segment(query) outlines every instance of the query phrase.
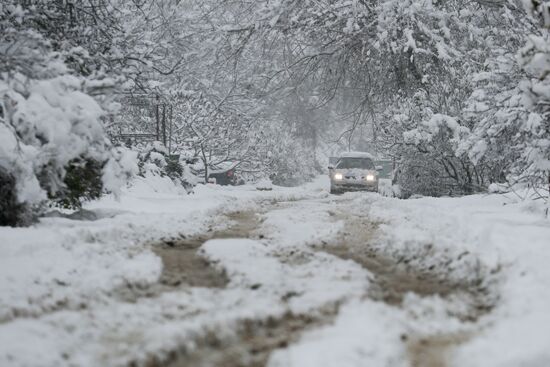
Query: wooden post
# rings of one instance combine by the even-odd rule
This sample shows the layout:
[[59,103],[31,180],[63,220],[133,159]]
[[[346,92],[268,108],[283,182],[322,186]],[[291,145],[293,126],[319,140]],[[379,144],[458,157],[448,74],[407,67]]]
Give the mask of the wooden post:
[[173,117],[173,106],[174,105],[170,104],[170,112],[169,131],[169,138],[168,145],[169,155],[173,154],[172,153],[172,148],[171,150],[172,144],[172,135]]
[[159,98],[157,94],[156,99],[156,139],[158,142],[160,139],[160,125],[159,106]]
[[167,104],[163,103],[162,120],[162,130],[163,144],[166,148],[167,139],[166,130],[166,105]]

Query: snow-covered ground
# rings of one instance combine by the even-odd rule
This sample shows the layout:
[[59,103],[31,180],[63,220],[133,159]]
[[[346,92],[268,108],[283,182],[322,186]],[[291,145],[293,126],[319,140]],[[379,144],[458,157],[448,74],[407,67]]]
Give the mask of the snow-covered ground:
[[[464,300],[434,296],[421,298],[413,294],[408,295],[400,307],[394,307],[367,299],[353,301],[343,307],[332,325],[307,333],[300,342],[287,349],[278,351],[271,358],[271,366],[410,366],[412,350],[403,343],[404,336],[414,335],[427,345],[438,339],[443,345],[434,346],[446,355],[434,357],[437,366],[510,366],[541,367],[550,365],[550,248],[550,221],[544,217],[541,203],[519,202],[501,195],[478,195],[459,198],[425,198],[410,200],[393,199],[370,195],[355,198],[350,207],[363,208],[372,220],[380,222],[380,236],[373,242],[380,252],[406,261],[408,266],[444,274],[451,280],[462,279],[472,283],[479,279],[483,280],[480,287],[490,286],[486,301],[495,306],[489,313],[481,313],[474,323],[454,316]],[[428,346],[423,352],[431,353]]]
[[89,204],[85,207],[103,217],[95,221],[77,221],[61,218],[45,218],[32,228],[0,228],[0,256],[2,263],[0,270],[0,320],[8,320],[18,316],[33,316],[58,308],[80,308],[82,303],[99,298],[119,286],[155,282],[161,271],[161,261],[144,245],[165,238],[193,235],[204,232],[214,223],[221,224],[216,218],[227,212],[253,208],[263,200],[286,200],[324,195],[319,191],[303,189],[293,190],[280,189],[270,192],[257,192],[251,187],[223,189],[218,186],[205,186],[197,188],[196,194],[187,196],[177,192],[174,186],[157,177],[155,180],[140,180],[117,201],[112,196]]
[[[117,200],[108,196],[85,207],[102,217],[95,221],[77,221],[60,218],[45,218],[31,228],[0,228],[0,366],[121,366],[133,361],[143,362],[184,347],[192,350],[201,336],[210,331],[231,337],[240,321],[279,317],[286,314],[315,314],[328,305],[340,305],[331,323],[310,328],[294,343],[271,354],[269,366],[414,366],[416,354],[425,352],[433,342],[441,355],[432,357],[448,366],[517,366],[538,367],[550,365],[550,225],[537,203],[518,203],[498,195],[400,200],[367,193],[353,193],[329,197],[325,178],[298,188],[273,187],[272,191],[259,191],[253,186],[232,187],[200,186],[193,195],[184,195],[164,180],[139,180]],[[471,300],[460,293],[448,296],[407,294],[399,305],[367,297],[375,273],[350,259],[344,259],[318,249],[319,244],[337,243],[345,229],[345,221],[361,215],[377,224],[378,230],[369,245],[380,254],[396,260],[396,264],[448,279],[454,285],[481,289],[489,309],[472,315]],[[158,282],[164,264],[152,250],[154,243],[212,232],[232,225],[226,214],[238,211],[254,212],[259,221],[247,238],[213,239],[204,243],[198,253],[228,275],[229,282],[225,288],[181,287],[130,300],[117,296],[121,289],[144,289]]]
[[[164,293],[156,298],[144,298],[132,303],[122,302],[115,297],[121,288],[145,288],[158,280],[162,269],[162,262],[151,250],[150,244],[184,236],[188,237],[230,225],[223,213],[259,210],[260,204],[327,197],[318,182],[294,189],[275,188],[271,191],[259,191],[253,186],[232,187],[200,186],[193,195],[182,195],[165,181],[142,180],[124,192],[120,200],[108,197],[85,207],[105,217],[95,221],[76,221],[60,218],[47,218],[30,228],[0,228],[0,263],[0,366],[123,365],[134,360],[143,361],[149,357],[193,342],[192,333],[199,334],[208,327],[224,326],[227,330],[233,320],[281,314],[294,307],[279,302],[279,298],[293,289],[302,293],[303,302],[296,302],[296,309],[314,306],[338,299],[364,283],[366,278],[357,275],[361,267],[333,266],[335,259],[319,256],[311,266],[295,267],[293,277],[288,276],[290,267],[272,259],[272,251],[253,241],[211,241],[204,245],[204,256],[221,259],[231,278],[231,285],[224,290],[196,288]],[[317,289],[310,289],[306,278],[318,268],[329,266],[332,270],[324,275]],[[321,219],[311,229],[310,238],[327,235],[327,230],[314,233],[326,223]],[[322,291],[325,284],[341,290],[333,295]],[[260,289],[251,290],[249,285],[261,280],[265,283]],[[281,228],[274,228],[274,233],[285,233]]]

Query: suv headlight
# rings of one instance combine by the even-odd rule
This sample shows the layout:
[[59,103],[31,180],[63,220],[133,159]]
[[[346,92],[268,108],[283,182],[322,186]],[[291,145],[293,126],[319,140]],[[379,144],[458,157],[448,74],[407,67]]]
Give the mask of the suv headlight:
[[375,179],[376,179],[374,175],[367,175],[366,178],[367,181],[375,181]]
[[341,173],[337,173],[334,175],[334,179],[337,180],[341,180],[343,179],[343,175]]

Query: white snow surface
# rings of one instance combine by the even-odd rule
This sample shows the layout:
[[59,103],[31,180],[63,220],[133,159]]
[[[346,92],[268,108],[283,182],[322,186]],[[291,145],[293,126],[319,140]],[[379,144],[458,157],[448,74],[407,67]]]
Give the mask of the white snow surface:
[[[296,343],[272,353],[268,366],[410,366],[403,335],[428,335],[463,332],[471,336],[448,351],[447,366],[516,366],[535,367],[550,366],[550,224],[538,202],[518,202],[498,194],[450,198],[393,199],[370,193],[351,193],[336,197],[327,195],[328,178],[297,188],[273,187],[273,191],[257,191],[254,186],[224,187],[213,185],[198,186],[194,195],[184,195],[169,183],[149,177],[137,180],[132,187],[123,190],[118,201],[109,196],[85,206],[102,217],[95,221],[73,221],[61,218],[46,218],[30,228],[0,228],[0,366],[123,366],[134,360],[140,362],[185,346],[193,348],[195,339],[209,330],[230,335],[240,320],[282,315],[286,313],[314,313],[326,305],[342,304],[332,323],[306,331]],[[408,294],[400,307],[365,298],[372,274],[354,262],[314,250],[309,246],[336,239],[343,226],[330,212],[336,204],[349,209],[351,213],[364,213],[381,225],[375,245],[386,254],[397,258],[410,257],[412,266],[438,269],[452,279],[488,278],[495,298],[494,308],[475,323],[462,321],[452,315],[464,307],[463,300]],[[189,287],[127,302],[116,297],[117,288],[143,287],[158,281],[163,262],[152,252],[150,244],[166,239],[205,233],[213,226],[228,226],[224,213],[240,210],[258,210],[264,202],[277,205],[262,216],[257,239],[213,239],[202,245],[200,253],[227,273],[230,283],[223,289]]]
[[394,310],[382,303],[367,301],[360,301],[354,300],[344,306],[333,324],[306,334],[299,343],[286,349],[277,351],[271,355],[268,367],[286,367],[290,366],[311,367],[357,366],[403,367],[407,366],[404,347],[399,339],[403,329],[403,314]]

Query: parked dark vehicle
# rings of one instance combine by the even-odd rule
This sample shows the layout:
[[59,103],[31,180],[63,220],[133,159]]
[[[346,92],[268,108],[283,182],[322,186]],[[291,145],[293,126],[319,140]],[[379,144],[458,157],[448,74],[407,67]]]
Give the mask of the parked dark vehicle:
[[242,180],[239,179],[234,169],[231,169],[223,171],[216,171],[208,174],[208,181],[214,183],[221,185],[237,185],[242,184]]

